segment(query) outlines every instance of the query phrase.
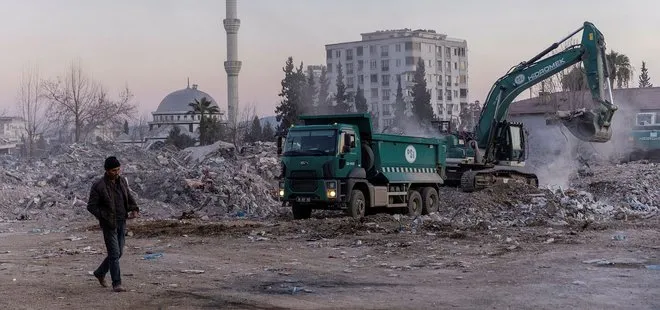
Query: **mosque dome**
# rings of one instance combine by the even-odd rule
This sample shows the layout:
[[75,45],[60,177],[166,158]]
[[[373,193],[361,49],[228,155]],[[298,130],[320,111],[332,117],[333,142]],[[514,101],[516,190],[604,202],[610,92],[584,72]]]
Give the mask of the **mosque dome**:
[[197,84],[193,84],[192,87],[189,86],[183,89],[175,91],[167,95],[160,103],[154,114],[186,113],[193,110],[189,105],[189,103],[194,102],[196,98],[199,102],[204,97],[211,102],[211,106],[215,106],[219,108],[215,100],[207,93],[197,89]]

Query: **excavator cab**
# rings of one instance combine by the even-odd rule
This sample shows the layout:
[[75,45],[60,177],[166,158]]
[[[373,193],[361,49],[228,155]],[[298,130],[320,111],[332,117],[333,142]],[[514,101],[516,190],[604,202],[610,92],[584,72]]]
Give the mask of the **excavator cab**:
[[496,128],[494,146],[494,156],[496,164],[503,164],[511,166],[520,166],[524,165],[526,155],[525,142],[525,136],[522,123],[504,121],[497,123]]

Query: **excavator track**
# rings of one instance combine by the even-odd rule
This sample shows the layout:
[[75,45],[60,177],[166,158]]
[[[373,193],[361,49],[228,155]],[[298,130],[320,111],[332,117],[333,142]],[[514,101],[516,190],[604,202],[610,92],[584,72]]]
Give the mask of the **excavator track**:
[[515,183],[513,182],[523,183],[534,186],[538,186],[538,179],[536,175],[519,171],[507,169],[489,168],[490,169],[476,170],[469,170],[464,172],[461,177],[461,190],[465,192],[473,192],[485,189],[499,183]]

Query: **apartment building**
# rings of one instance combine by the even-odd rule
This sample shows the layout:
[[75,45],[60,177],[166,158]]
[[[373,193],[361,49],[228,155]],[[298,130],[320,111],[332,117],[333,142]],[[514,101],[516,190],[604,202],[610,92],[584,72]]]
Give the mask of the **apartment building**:
[[469,103],[467,40],[451,38],[431,30],[397,29],[399,30],[385,30],[361,34],[362,41],[326,44],[326,53],[327,74],[331,83],[331,93],[336,90],[335,84],[338,64],[341,63],[348,92],[356,93],[358,87],[363,90],[371,111],[378,116],[379,128],[390,125],[393,119],[397,85],[397,75],[401,75],[403,93],[408,103],[411,99],[414,73],[420,58],[424,61],[426,74],[427,87],[431,94],[431,103],[436,117],[447,120],[458,117],[461,107]]

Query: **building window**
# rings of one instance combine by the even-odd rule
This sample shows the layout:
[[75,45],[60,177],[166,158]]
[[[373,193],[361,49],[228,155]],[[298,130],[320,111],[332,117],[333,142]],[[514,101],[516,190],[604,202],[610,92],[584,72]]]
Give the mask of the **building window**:
[[460,98],[466,98],[467,96],[468,90],[466,89],[462,89],[464,88],[460,89]]
[[378,97],[378,88],[371,88],[371,98],[377,99]]
[[336,50],[335,53],[335,58],[341,58],[341,50]]
[[376,74],[371,74],[370,79],[370,80],[372,84],[378,83],[378,75]]
[[358,66],[357,71],[360,72],[363,70],[363,60],[358,60],[357,65],[358,63]]
[[376,46],[374,45],[372,45],[368,48],[370,48],[370,55],[376,55],[377,51],[376,53]]
[[388,75],[382,75],[381,78],[381,83],[382,83],[381,85],[385,87],[388,87],[389,85],[390,80],[390,76]]
[[451,61],[446,61],[446,68],[447,72],[451,72]]
[[349,88],[349,89],[354,87],[354,77],[347,77],[347,83],[346,87]]
[[358,75],[358,85],[363,85],[364,83],[364,76],[362,75]]
[[390,99],[390,89],[383,89],[382,92],[382,100],[387,101],[391,100]]
[[382,46],[381,47],[381,57],[388,57],[389,55],[389,47],[388,45],[384,45]]
[[395,51],[397,52],[401,52],[401,44],[396,44],[395,47]]
[[332,57],[332,49],[331,51],[330,49],[326,51],[326,57],[327,59],[331,59]]
[[353,63],[347,63],[346,66],[346,73],[350,75],[351,74],[353,74]]
[[389,60],[381,60],[381,70],[385,72],[389,71]]
[[363,48],[362,46],[358,46],[356,49],[356,54],[358,57],[363,56]]
[[401,65],[401,59],[396,59],[396,67],[400,67]]
[[353,49],[347,49],[346,52],[346,60],[349,61],[353,60]]
[[461,61],[460,64],[460,70],[466,70],[466,63],[465,61]]
[[445,50],[445,54],[447,58],[450,58],[451,54],[451,49],[450,47],[446,47]]
[[370,69],[373,70],[377,70],[377,61],[375,60],[371,60],[370,63]]

